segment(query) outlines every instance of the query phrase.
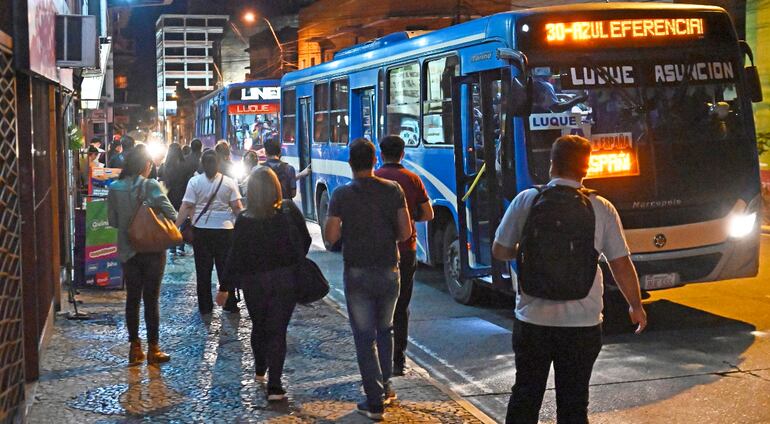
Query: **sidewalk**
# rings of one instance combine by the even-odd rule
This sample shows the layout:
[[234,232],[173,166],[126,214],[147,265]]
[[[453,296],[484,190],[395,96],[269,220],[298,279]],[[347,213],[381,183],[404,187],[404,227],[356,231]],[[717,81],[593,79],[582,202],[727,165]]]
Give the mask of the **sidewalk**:
[[[242,301],[240,315],[227,313],[218,308],[205,320],[197,313],[193,259],[186,257],[169,259],[161,296],[161,345],[172,357],[172,361],[161,366],[127,366],[128,345],[124,317],[124,291],[81,291],[82,309],[93,316],[89,321],[70,321],[58,316],[54,334],[41,362],[41,374],[27,418],[29,423],[115,423],[158,422],[203,423],[256,422],[286,423],[323,422],[366,423],[371,421],[354,411],[355,403],[362,399],[359,376],[351,332],[346,319],[330,305],[320,302],[312,307],[297,306],[288,333],[288,351],[284,381],[290,400],[284,404],[268,405],[264,387],[255,381],[249,338],[251,324]],[[386,410],[385,421],[404,423],[416,422],[465,423],[484,422],[473,416],[474,408],[443,391],[420,369],[414,364],[407,376],[393,379],[399,400]]]

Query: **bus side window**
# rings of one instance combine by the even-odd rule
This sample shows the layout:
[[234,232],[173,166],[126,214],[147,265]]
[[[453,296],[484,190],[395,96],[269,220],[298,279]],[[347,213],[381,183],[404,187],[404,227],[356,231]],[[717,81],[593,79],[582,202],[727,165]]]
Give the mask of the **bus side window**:
[[349,83],[347,78],[334,81],[331,84],[331,139],[332,143],[347,144],[349,136],[349,117],[348,113],[349,105]]
[[417,146],[419,142],[420,129],[419,120],[420,88],[420,67],[416,62],[387,70],[388,80],[387,115],[387,134],[398,135],[404,140],[407,146]]
[[449,145],[453,144],[452,117],[452,104],[451,91],[452,77],[459,76],[459,64],[456,56],[450,56],[429,61],[423,65],[426,76],[423,103],[423,141],[429,145]]
[[282,97],[281,95],[282,103],[281,110],[283,115],[281,121],[281,128],[283,132],[282,137],[283,144],[293,144],[295,141],[295,134],[296,130],[295,126],[296,120],[296,91],[292,89],[293,90],[284,90]]
[[325,143],[329,141],[329,86],[328,82],[324,82],[318,83],[314,86],[314,134],[313,141],[316,143]]

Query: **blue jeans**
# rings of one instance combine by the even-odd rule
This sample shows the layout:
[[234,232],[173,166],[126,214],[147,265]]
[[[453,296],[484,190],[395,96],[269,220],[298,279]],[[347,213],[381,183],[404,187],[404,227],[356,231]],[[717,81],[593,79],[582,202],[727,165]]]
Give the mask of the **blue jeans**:
[[393,355],[393,318],[395,307],[399,294],[399,270],[397,266],[389,267],[360,268],[346,267],[344,274],[344,286],[349,319],[354,337],[358,364],[369,406],[382,406],[383,402],[384,384],[391,378]]

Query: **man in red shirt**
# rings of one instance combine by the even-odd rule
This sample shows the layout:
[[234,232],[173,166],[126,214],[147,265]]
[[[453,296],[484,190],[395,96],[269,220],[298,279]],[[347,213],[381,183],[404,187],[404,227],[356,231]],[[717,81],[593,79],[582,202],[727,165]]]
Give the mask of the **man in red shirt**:
[[409,306],[413,288],[413,280],[417,265],[416,256],[416,238],[415,221],[429,221],[433,219],[434,213],[424,186],[419,176],[403,167],[400,163],[404,156],[405,141],[400,137],[395,135],[390,135],[383,138],[380,143],[381,158],[384,164],[374,173],[378,177],[397,182],[401,187],[405,195],[408,209],[412,218],[411,225],[411,237],[398,245],[400,257],[399,262],[401,285],[393,319],[394,333],[393,376],[403,376],[405,367],[405,351],[407,346]]

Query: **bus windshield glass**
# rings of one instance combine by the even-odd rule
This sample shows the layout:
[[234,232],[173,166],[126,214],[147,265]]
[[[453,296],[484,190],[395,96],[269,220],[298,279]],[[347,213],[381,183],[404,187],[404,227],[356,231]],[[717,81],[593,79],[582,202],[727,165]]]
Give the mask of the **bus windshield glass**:
[[740,163],[738,156],[745,156],[748,137],[736,87],[737,73],[741,69],[737,63],[717,58],[689,59],[685,61],[663,60],[632,63],[594,64],[583,61],[579,64],[567,64],[552,66],[532,66],[533,102],[532,113],[527,121],[529,168],[536,182],[548,181],[549,151],[555,137],[566,134],[583,135],[591,141],[593,150],[588,179],[606,179],[636,176],[662,191],[662,181],[675,182],[678,176],[687,176],[686,180],[706,184],[722,177],[729,178],[733,163]]

